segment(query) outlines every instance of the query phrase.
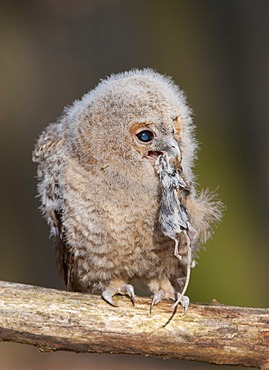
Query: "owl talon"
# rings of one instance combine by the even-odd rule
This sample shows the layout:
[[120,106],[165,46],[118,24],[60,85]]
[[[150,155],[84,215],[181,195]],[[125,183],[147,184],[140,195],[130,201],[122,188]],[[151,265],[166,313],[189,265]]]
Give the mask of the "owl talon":
[[114,294],[110,291],[106,290],[103,292],[102,293],[102,298],[108,303],[114,307],[118,307],[114,302],[112,297],[113,297]]
[[190,302],[190,300],[188,296],[185,296],[180,293],[177,293],[177,298],[174,304],[173,303],[172,309],[175,309],[178,305],[179,303],[184,309],[184,314],[182,315],[185,315],[188,309]]
[[135,300],[134,287],[130,284],[125,284],[127,285],[123,285],[120,289],[120,292],[118,293],[125,295],[127,295],[130,299],[134,307],[135,305]]
[[126,285],[123,285],[115,287],[109,287],[103,292],[102,293],[102,297],[106,302],[115,307],[117,307],[119,306],[115,304],[113,300],[113,296],[117,294],[126,295],[129,297],[134,307],[135,303],[135,299],[134,288],[133,286],[129,284],[124,284]]
[[154,293],[151,303],[150,308],[150,314],[151,314],[153,306],[156,305],[164,299],[166,295],[164,290],[162,289],[161,288],[158,292]]

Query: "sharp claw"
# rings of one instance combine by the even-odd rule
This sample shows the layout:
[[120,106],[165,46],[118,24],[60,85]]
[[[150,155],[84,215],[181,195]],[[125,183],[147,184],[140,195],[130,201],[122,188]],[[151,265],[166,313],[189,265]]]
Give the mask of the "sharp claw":
[[173,304],[172,309],[174,309],[179,305],[177,304],[181,304],[181,305],[184,309],[184,314],[182,315],[185,315],[188,309],[190,302],[190,300],[188,296],[185,296],[179,293],[178,292],[178,297],[175,303]]
[[128,285],[124,285],[121,289],[120,293],[127,295],[130,299],[134,307],[135,305],[135,298],[134,287],[130,284],[126,284]]
[[161,300],[165,298],[165,291],[162,289],[161,288],[158,292],[154,293],[151,303],[150,308],[150,314],[151,314],[153,306],[158,304]]
[[120,294],[127,295],[130,299],[134,307],[135,303],[135,297],[134,288],[132,285],[128,284],[118,287],[109,287],[103,292],[102,293],[102,297],[106,302],[115,307],[117,307],[119,306],[115,304],[113,300],[113,296],[117,294]]
[[131,285],[132,289],[131,295],[129,295],[130,298],[133,306],[135,306],[135,297],[133,285],[132,287]]
[[107,291],[102,292],[102,298],[108,303],[114,307],[118,307],[114,302],[112,296],[112,295],[109,291],[105,290]]

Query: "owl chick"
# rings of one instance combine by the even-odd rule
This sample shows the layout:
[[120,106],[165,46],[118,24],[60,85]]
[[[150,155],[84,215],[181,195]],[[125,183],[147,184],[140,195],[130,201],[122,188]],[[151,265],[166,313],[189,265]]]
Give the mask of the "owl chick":
[[[128,295],[134,303],[134,280],[142,280],[153,294],[151,307],[165,298],[177,301],[186,283],[186,252],[180,259],[174,256],[174,240],[163,232],[159,219],[162,199],[162,186],[155,165],[159,157],[165,154],[176,161],[180,153],[180,173],[188,189],[182,202],[188,214],[188,221],[196,232],[189,259],[193,261],[199,248],[210,236],[212,224],[221,219],[221,207],[207,191],[197,194],[192,169],[197,147],[192,120],[183,92],[169,79],[149,69],[131,71],[115,75],[101,81],[99,85],[67,108],[57,122],[49,125],[40,136],[33,154],[33,160],[38,163],[38,192],[41,202],[41,210],[50,227],[51,233],[56,242],[56,254],[58,268],[68,290],[83,292],[100,292],[104,300],[113,305],[113,295],[118,294]],[[185,246],[186,234],[178,233],[176,238],[180,246]],[[189,300],[181,298],[180,302],[185,309]]]

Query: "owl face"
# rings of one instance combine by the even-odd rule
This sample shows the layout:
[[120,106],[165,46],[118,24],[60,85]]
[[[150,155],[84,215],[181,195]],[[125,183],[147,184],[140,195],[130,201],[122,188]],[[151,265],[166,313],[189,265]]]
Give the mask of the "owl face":
[[145,159],[149,161],[154,165],[159,155],[166,153],[170,156],[174,157],[175,156],[180,157],[180,151],[178,143],[175,139],[174,136],[175,131],[174,131],[173,127],[168,128],[167,133],[164,129],[164,125],[160,125],[152,123],[140,123],[136,123],[131,127],[130,134],[133,136],[134,146],[139,154]]

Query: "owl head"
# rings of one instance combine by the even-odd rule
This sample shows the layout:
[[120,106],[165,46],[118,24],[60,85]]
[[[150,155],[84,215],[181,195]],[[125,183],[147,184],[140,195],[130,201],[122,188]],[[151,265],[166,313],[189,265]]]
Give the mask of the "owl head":
[[186,174],[190,172],[196,148],[196,143],[193,137],[193,127],[190,112],[183,93],[170,79],[159,74],[150,69],[142,69],[113,75],[101,81],[97,87],[85,95],[66,110],[63,120],[67,125],[72,150],[85,165],[94,163],[103,166],[109,164],[118,167],[118,171],[140,171],[152,172],[157,158],[161,154],[165,152],[173,156],[182,155],[182,167]]

